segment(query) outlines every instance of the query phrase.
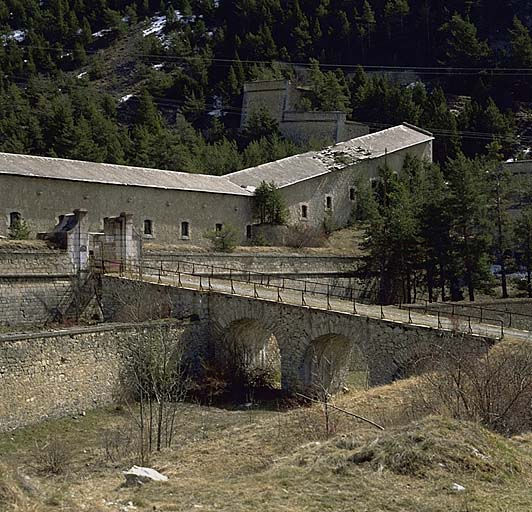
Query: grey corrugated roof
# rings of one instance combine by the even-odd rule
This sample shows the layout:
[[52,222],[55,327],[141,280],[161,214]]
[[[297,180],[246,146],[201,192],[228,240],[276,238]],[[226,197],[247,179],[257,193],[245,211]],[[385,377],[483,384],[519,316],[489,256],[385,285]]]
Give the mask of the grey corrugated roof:
[[229,180],[242,187],[258,187],[262,181],[273,182],[281,188],[340,169],[353,165],[360,161],[377,158],[393,152],[433,140],[433,137],[429,133],[408,125],[404,124],[366,135],[340,143],[320,151],[315,151],[293,156],[226,175]]
[[182,190],[237,195],[251,195],[251,193],[222,177],[127,166],[44,157],[0,153],[0,174],[7,174],[74,181],[111,184],[166,189]]

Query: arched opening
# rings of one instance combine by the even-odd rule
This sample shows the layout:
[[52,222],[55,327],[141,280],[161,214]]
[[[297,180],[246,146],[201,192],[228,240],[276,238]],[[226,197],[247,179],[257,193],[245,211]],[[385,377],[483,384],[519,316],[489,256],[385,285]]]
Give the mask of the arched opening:
[[312,341],[305,354],[303,364],[303,376],[305,387],[314,394],[331,393],[337,392],[344,387],[355,388],[367,386],[367,363],[359,348],[354,345],[351,340],[343,335],[331,333],[319,337]]
[[252,319],[241,319],[231,323],[224,332],[215,349],[215,360],[232,393],[251,392],[261,393],[270,390],[281,390],[281,356],[279,346],[276,337],[262,322]]

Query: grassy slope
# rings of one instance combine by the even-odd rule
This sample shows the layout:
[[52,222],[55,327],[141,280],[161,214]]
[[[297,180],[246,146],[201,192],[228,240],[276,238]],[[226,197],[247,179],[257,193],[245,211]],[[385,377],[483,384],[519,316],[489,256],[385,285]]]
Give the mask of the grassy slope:
[[[117,428],[125,437],[130,426],[129,415],[114,411],[98,411],[79,418],[47,423],[0,437],[0,455],[5,467],[10,468],[0,487],[0,510],[6,485],[25,505],[7,510],[47,510],[119,510],[130,501],[141,510],[183,511],[196,510],[246,511],[251,510],[310,511],[336,510],[401,511],[529,511],[532,500],[532,435],[509,440],[490,433],[476,425],[434,417],[412,420],[408,412],[416,381],[405,381],[393,385],[339,396],[336,403],[383,423],[387,427],[385,432],[337,414],[331,419],[337,431],[327,440],[323,434],[323,418],[319,407],[299,409],[281,413],[272,410],[236,411],[186,405],[180,411],[178,432],[174,447],[154,456],[149,464],[171,477],[166,484],[151,484],[138,489],[123,488],[120,470],[134,462],[127,455],[115,463],[105,460],[102,451],[102,431]],[[59,436],[74,454],[65,476],[44,477],[35,466],[32,445],[50,434]],[[21,472],[30,475],[35,488],[32,492],[21,490]],[[451,485],[456,482],[467,488],[464,492],[451,491]]]

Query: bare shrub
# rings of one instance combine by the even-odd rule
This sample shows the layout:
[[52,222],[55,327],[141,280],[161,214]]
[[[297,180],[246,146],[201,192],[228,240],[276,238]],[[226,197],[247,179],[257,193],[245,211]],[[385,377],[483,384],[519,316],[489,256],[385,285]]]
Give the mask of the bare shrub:
[[481,353],[466,352],[457,345],[448,348],[446,352],[433,360],[432,371],[427,371],[421,376],[417,389],[417,398],[413,405],[419,412],[428,413],[447,414],[454,418],[477,421],[494,431],[507,435],[532,430],[532,347],[528,342],[506,341],[492,348],[486,345]]
[[128,356],[129,366],[124,376],[124,390],[129,393],[129,401],[134,398],[137,407],[130,406],[137,427],[138,437],[139,459],[141,463],[145,463],[150,453],[155,449],[159,451],[164,447],[169,448],[173,442],[178,404],[184,401],[190,388],[190,373],[185,357],[185,348],[171,325],[161,324],[148,330],[139,331],[130,339]]
[[104,429],[101,434],[101,447],[105,460],[109,461],[113,463],[117,463],[138,453],[139,453],[138,439],[134,429],[122,428],[118,429]]
[[56,475],[64,473],[71,461],[72,454],[63,440],[58,437],[49,437],[42,443],[36,443],[33,452],[33,456],[35,463],[37,469],[43,473]]

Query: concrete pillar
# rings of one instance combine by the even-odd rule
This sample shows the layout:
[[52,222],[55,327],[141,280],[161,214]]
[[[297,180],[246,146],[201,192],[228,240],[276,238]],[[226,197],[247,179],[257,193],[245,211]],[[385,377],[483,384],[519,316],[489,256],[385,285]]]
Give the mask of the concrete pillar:
[[76,209],[74,212],[75,221],[73,226],[67,233],[67,251],[69,254],[74,268],[76,272],[87,270],[89,262],[88,259],[89,233],[89,226],[87,214],[87,210],[81,209]]

